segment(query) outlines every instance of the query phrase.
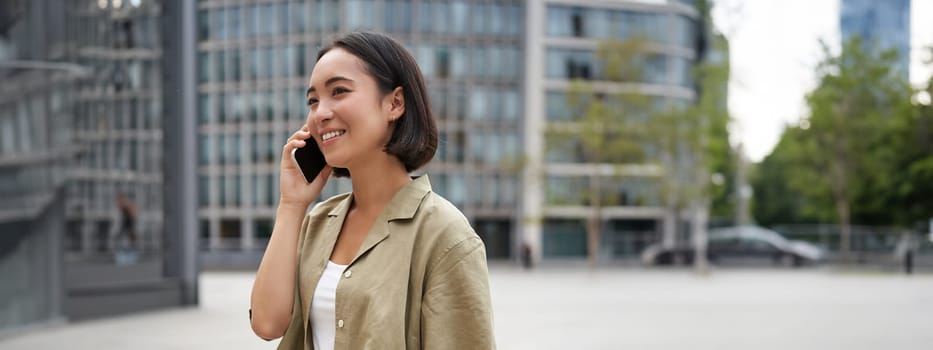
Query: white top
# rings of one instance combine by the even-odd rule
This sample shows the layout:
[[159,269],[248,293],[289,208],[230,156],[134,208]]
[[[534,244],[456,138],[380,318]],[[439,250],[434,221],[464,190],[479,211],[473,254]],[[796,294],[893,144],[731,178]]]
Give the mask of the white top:
[[348,265],[341,265],[328,261],[327,265],[318,283],[314,293],[311,305],[311,322],[313,342],[315,350],[333,350],[335,345],[336,321],[335,309],[336,289],[342,274]]

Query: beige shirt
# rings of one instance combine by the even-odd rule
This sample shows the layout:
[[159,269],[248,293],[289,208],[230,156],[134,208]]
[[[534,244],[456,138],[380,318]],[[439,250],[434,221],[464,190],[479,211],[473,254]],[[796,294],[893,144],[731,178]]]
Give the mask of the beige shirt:
[[[495,349],[493,318],[484,245],[460,211],[453,205],[432,191],[427,176],[421,176],[402,187],[378,217],[357,254],[347,267],[337,288],[335,309],[336,325],[335,349]],[[309,318],[311,298],[330,256],[352,201],[352,192],[333,197],[315,206],[303,221],[298,242],[298,265],[296,291],[292,320],[277,349],[312,349]]]

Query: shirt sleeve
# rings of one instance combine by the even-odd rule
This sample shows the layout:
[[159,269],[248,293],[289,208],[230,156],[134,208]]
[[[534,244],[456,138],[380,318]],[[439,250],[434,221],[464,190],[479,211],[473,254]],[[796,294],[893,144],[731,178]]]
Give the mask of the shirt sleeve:
[[486,260],[485,248],[481,240],[474,236],[455,245],[445,256],[441,258],[428,275],[426,288],[422,303],[422,344],[424,349],[496,349],[493,327],[493,317]]

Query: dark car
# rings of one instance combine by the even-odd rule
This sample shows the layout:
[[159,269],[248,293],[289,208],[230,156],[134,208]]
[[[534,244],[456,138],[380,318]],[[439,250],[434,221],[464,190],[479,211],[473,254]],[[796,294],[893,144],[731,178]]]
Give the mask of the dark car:
[[[807,242],[788,240],[777,232],[758,226],[738,226],[734,227],[711,229],[708,234],[707,256],[711,263],[719,265],[755,265],[763,262],[777,265],[796,266],[818,262],[824,259],[825,254],[821,248]],[[690,245],[678,245],[668,248],[663,247],[659,242],[645,248],[642,253],[642,262],[647,265],[665,265],[692,264],[696,250]]]

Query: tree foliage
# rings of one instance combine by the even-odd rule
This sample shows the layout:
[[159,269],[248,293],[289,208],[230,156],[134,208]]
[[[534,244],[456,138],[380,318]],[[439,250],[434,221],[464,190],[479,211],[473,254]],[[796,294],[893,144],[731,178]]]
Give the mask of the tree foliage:
[[929,217],[933,211],[933,137],[929,107],[910,102],[915,93],[902,74],[894,69],[897,53],[892,50],[879,52],[867,49],[856,37],[844,44],[840,54],[833,55],[825,48],[825,59],[818,65],[819,84],[805,99],[810,113],[798,126],[787,128],[774,151],[759,164],[755,176],[755,217],[764,224],[834,221],[840,223],[844,255],[850,223],[863,224],[911,226]]

